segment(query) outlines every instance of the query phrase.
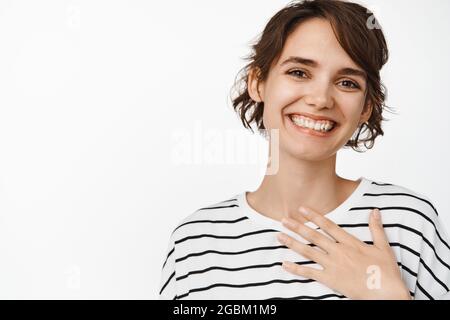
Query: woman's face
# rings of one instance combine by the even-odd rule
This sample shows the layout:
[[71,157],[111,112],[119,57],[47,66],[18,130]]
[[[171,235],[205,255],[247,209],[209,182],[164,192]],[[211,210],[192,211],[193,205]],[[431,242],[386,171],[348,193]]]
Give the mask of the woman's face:
[[[367,112],[362,115],[365,99],[366,82],[364,71],[356,65],[339,44],[328,21],[323,19],[314,18],[302,23],[288,38],[278,61],[273,65],[265,82],[260,82],[258,95],[255,79],[250,75],[249,94],[254,101],[264,101],[263,123],[266,129],[279,129],[280,152],[287,152],[298,158],[309,160],[319,160],[326,159],[334,155],[352,136],[359,124],[367,120],[370,116],[371,108],[367,108]],[[319,133],[315,130],[299,128],[307,123],[301,120],[300,114],[307,114],[320,118],[325,117],[334,120],[337,124],[329,133]],[[314,122],[310,119],[308,125],[319,126],[324,122]],[[360,71],[362,75],[350,70]],[[293,120],[292,113],[297,114]]]

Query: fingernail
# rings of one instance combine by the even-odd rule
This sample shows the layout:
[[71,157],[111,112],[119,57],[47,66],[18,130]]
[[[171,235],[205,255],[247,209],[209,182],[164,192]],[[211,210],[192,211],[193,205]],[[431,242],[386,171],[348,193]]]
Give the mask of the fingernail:
[[284,243],[285,242],[287,241],[287,236],[285,234],[281,233],[280,232],[277,236],[277,237],[279,241]]
[[302,207],[299,207],[299,210],[303,215],[308,216],[309,213],[306,208]]
[[291,219],[287,218],[283,218],[281,222],[282,222],[282,224],[286,226],[291,228],[295,228],[297,225],[297,223]]
[[380,213],[378,208],[375,208],[373,211],[374,218],[379,221],[381,217],[380,218]]

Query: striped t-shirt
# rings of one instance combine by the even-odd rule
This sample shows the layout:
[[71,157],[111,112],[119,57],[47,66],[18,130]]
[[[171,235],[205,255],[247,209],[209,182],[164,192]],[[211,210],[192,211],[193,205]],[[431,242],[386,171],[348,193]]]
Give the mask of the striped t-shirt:
[[[249,206],[245,190],[224,201],[200,208],[183,219],[172,232],[162,268],[158,299],[269,299],[273,298],[296,299],[349,299],[342,294],[327,287],[319,282],[293,274],[282,268],[281,264],[285,260],[322,269],[319,265],[307,259],[279,242],[276,236],[278,232],[285,232],[303,243],[309,243],[299,235],[285,228],[280,222],[259,213]],[[450,297],[450,253],[449,238],[436,209],[428,198],[404,187],[388,183],[382,183],[361,177],[359,185],[347,199],[326,216],[349,233],[369,244],[373,243],[368,224],[370,211],[374,208],[379,208],[387,237],[396,257],[402,278],[414,299],[442,299]],[[318,228],[311,222],[307,222],[307,226]]]

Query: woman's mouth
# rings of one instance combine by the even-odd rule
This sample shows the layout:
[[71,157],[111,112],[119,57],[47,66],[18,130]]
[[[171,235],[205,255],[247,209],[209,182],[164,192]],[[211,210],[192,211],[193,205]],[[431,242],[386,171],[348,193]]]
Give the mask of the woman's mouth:
[[321,137],[325,137],[329,136],[335,132],[339,124],[333,121],[316,121],[304,116],[295,114],[288,114],[287,117],[289,121],[298,132],[309,135]]

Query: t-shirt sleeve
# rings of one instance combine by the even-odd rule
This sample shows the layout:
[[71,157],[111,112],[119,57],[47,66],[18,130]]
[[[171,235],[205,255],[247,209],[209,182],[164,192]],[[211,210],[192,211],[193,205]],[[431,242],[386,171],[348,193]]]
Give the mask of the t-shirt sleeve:
[[177,294],[176,280],[175,271],[175,245],[173,237],[173,233],[170,237],[165,256],[163,265],[162,266],[160,283],[159,290],[159,300],[172,300],[176,298]]
[[450,250],[448,233],[437,211],[430,201],[430,210],[426,213],[422,230],[422,240],[420,250],[420,257],[417,275],[414,299],[426,299],[430,300],[445,299],[450,299]]

